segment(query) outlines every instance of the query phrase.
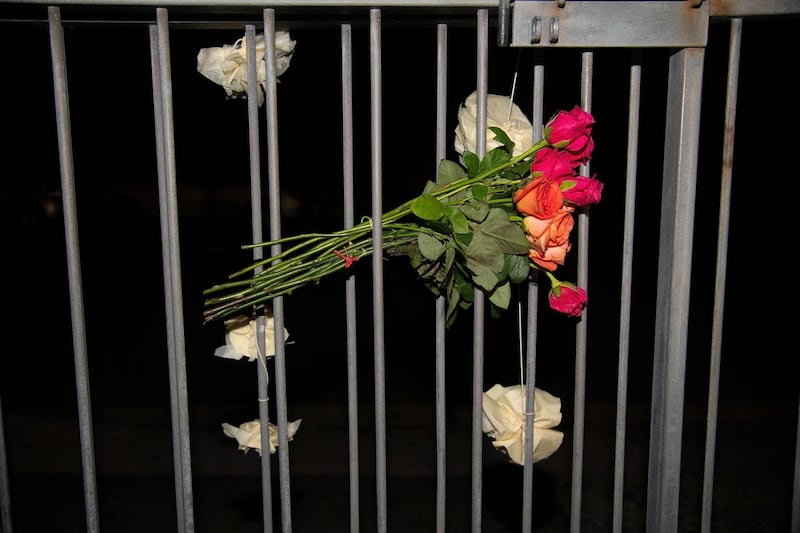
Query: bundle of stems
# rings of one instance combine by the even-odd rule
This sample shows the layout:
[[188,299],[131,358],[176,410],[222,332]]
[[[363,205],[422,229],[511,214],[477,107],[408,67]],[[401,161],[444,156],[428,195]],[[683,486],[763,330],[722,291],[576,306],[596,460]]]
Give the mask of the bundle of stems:
[[[305,233],[254,244],[244,245],[243,249],[281,245],[280,252],[258,261],[230,275],[228,281],[204,290],[205,301],[204,320],[208,322],[243,313],[250,314],[255,307],[352,266],[355,261],[372,255],[374,251],[372,219],[364,217],[357,225],[331,233]],[[471,189],[479,183],[482,187],[480,196],[490,208],[501,207],[514,212],[513,190],[529,177],[531,157],[540,149],[550,144],[546,140],[542,140],[517,156],[493,158],[486,157],[470,176],[460,169],[462,177],[442,183],[428,185],[430,190],[384,213],[380,221],[382,229],[382,251],[395,255],[409,255],[409,247],[416,247],[421,233],[443,241],[452,238],[454,232],[445,215],[419,217],[432,197],[445,210],[462,207],[476,199]],[[511,216],[520,225],[520,236],[524,236],[519,216]],[[492,167],[483,169],[488,163]]]

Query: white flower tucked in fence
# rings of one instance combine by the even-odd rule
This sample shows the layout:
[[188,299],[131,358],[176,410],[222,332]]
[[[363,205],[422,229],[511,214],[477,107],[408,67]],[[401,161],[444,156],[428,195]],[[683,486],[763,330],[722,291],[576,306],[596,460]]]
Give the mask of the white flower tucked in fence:
[[[238,441],[239,445],[238,449],[247,453],[251,448],[254,449],[261,455],[261,425],[259,420],[255,419],[244,423],[237,427],[227,423],[222,423],[223,431],[226,436],[234,438]],[[278,444],[278,429],[275,424],[269,423],[269,454],[275,454]],[[288,423],[288,440],[292,440],[300,426],[302,419],[298,419]]]
[[[228,97],[233,99],[240,98],[247,98],[247,65],[246,40],[244,36],[232,45],[226,45],[200,49],[197,58],[197,69],[203,76],[220,85],[224,88]],[[297,42],[290,39],[288,31],[275,31],[275,65],[277,77],[282,75],[288,68]],[[264,34],[257,34],[256,39],[256,51],[258,94],[258,106],[263,105],[266,80],[265,49]]]
[[[482,407],[483,411],[482,422],[482,430],[490,437],[494,439],[493,446],[505,453],[512,462],[524,465],[525,437],[525,385],[506,387],[496,384],[483,394]],[[534,395],[533,463],[547,458],[559,448],[563,440],[563,432],[551,429],[561,423],[561,402],[559,398],[539,388],[535,388]]]
[[[488,127],[500,127],[515,144],[513,155],[517,156],[534,145],[532,124],[518,106],[512,102],[510,98],[503,96],[490,94],[487,96],[486,151],[487,152],[502,145],[493,139],[495,135]],[[455,131],[455,148],[458,153],[463,155],[465,149],[476,154],[477,146],[477,92],[473,92],[465,101],[458,111],[458,124]]]
[[[242,315],[225,321],[226,331],[225,340],[226,344],[216,349],[213,355],[236,360],[246,356],[253,362],[258,356],[258,351],[256,331],[256,320],[251,320]],[[270,357],[275,355],[275,333],[274,318],[268,316],[265,320],[264,338],[265,342],[265,350],[264,357]],[[289,332],[284,327],[284,341],[288,340]]]

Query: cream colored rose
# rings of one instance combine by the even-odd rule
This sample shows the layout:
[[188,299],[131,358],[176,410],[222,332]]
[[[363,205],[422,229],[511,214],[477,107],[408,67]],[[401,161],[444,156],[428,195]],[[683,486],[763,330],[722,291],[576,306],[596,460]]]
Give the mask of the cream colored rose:
[[[488,127],[500,127],[515,144],[513,155],[519,155],[533,145],[533,131],[532,124],[518,106],[512,102],[510,98],[504,96],[489,94],[487,98],[487,115],[486,148],[487,152],[502,145],[494,139],[495,135]],[[473,92],[466,100],[458,112],[458,124],[455,130],[455,148],[458,153],[463,155],[466,150],[477,154],[477,92]]]
[[[237,360],[247,356],[253,362],[258,356],[258,351],[256,331],[256,320],[249,320],[244,316],[239,316],[225,321],[226,331],[225,340],[226,344],[216,349],[213,355]],[[273,318],[269,317],[265,319],[264,339],[266,352],[263,357],[270,357],[275,355],[275,327]],[[288,340],[289,332],[284,327],[284,341]]]
[[[239,445],[238,449],[247,453],[250,449],[254,449],[261,455],[261,427],[259,419],[255,419],[244,423],[237,427],[227,423],[222,423],[223,431],[226,436],[234,438],[238,441]],[[275,424],[269,423],[269,450],[270,454],[275,454],[278,444],[278,429]],[[288,440],[292,440],[300,426],[302,419],[298,419],[288,423]]]
[[[200,49],[197,58],[197,69],[203,76],[220,85],[224,88],[229,98],[246,98],[248,81],[246,59],[246,38],[242,37],[232,45],[226,45]],[[289,67],[296,43],[286,31],[275,31],[275,65],[277,77],[282,75]],[[264,35],[259,33],[256,37],[256,55],[258,90],[258,106],[263,105],[266,80],[265,47]]]
[[[482,430],[490,437],[494,439],[493,444],[496,448],[506,453],[511,461],[524,466],[525,436],[525,385],[506,387],[496,384],[483,394],[482,405]],[[551,429],[561,423],[561,404],[560,399],[541,389],[535,387],[534,394],[533,463],[538,462],[552,455],[560,446],[563,440],[563,432]]]

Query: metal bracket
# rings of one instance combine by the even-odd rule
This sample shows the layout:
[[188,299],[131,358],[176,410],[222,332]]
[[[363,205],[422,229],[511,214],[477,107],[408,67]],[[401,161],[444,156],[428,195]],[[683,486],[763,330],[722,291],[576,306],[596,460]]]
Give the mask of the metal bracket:
[[517,0],[511,4],[511,47],[672,47],[676,48],[705,47],[708,41],[709,3],[701,0],[632,1],[578,0]]

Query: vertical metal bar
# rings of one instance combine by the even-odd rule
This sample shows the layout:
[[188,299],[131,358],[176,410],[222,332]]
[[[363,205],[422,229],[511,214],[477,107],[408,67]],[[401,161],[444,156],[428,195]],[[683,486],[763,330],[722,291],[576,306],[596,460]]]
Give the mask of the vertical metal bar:
[[[175,349],[172,307],[172,282],[169,261],[169,229],[166,183],[166,168],[164,148],[163,111],[161,88],[160,61],[158,43],[158,31],[156,25],[150,25],[149,29],[151,60],[151,72],[153,93],[159,206],[159,214],[162,248],[162,269],[164,288],[165,307],[168,311],[165,314],[167,337],[169,379],[170,387],[170,403],[173,429],[179,427],[179,408],[178,393],[174,353]],[[173,465],[175,484],[177,520],[179,527],[183,527],[184,520],[183,491],[179,481],[182,477],[181,461],[179,455],[181,448],[179,431],[172,431]]]
[[[436,300],[435,381],[436,425],[436,533],[445,533],[446,521],[446,382],[445,376],[446,334],[446,298],[441,294]],[[436,99],[437,103],[436,130],[436,176],[441,161],[446,158],[447,114],[447,66],[448,28],[446,24],[437,24],[437,74]]]
[[[525,396],[526,413],[525,424],[525,462],[523,466],[522,531],[527,532],[532,531],[533,517],[533,458],[535,395],[536,373],[536,349],[538,334],[538,303],[539,293],[538,272],[532,270],[530,279],[527,285],[528,300],[526,313],[527,319],[526,325]],[[537,51],[535,55],[535,62],[533,74],[533,93],[532,108],[533,140],[543,138],[543,110],[544,68],[541,62],[541,54]]]
[[[571,515],[571,532],[576,533],[580,531],[582,491],[585,408],[586,365],[588,311],[584,310],[583,315],[576,327],[576,354],[575,377],[573,435]],[[589,217],[585,212],[578,215],[577,272],[577,283],[588,292],[588,273]],[[591,112],[591,99],[593,64],[593,52],[582,52],[581,94],[581,107],[587,112]],[[580,175],[589,176],[589,163],[580,166]]]
[[[267,136],[269,203],[270,207],[270,240],[278,240],[281,236],[278,143],[277,92],[277,73],[274,59],[276,55],[275,44],[275,9],[264,9],[263,16],[265,39],[265,54],[266,68],[265,97]],[[283,297],[278,297],[272,300],[272,308],[274,317],[275,339],[276,409],[278,436],[278,455],[282,532],[289,533],[292,528],[291,509],[288,424],[287,403],[287,386],[285,364],[285,349]],[[276,255],[281,253],[282,248],[280,244],[271,245],[271,254]]]
[[687,342],[694,213],[695,205],[701,98],[704,52],[702,48],[681,49],[671,56],[669,69],[661,211],[654,353],[648,481],[647,532],[666,533],[677,531]]
[[[482,507],[482,447],[483,443],[482,422],[482,413],[484,342],[485,298],[482,291],[476,289],[473,307],[473,360],[471,438],[472,447],[471,460],[471,491],[472,497],[471,520],[473,533],[479,533],[481,529]],[[486,141],[488,86],[488,11],[480,8],[477,12],[477,27],[476,31],[477,49],[476,82],[477,94],[476,150],[480,159],[486,153]]]
[[[800,407],[798,409],[798,416],[796,428],[795,464],[794,469],[793,498],[791,517],[791,526],[790,531],[794,533],[800,531]],[[800,402],[797,404],[800,406]]]
[[740,55],[742,19],[734,18],[731,23],[729,50],[727,90],[725,113],[721,182],[715,291],[710,360],[708,401],[701,520],[701,532],[707,533],[711,532],[711,517],[713,497],[714,470],[721,362],[721,350],[727,262],[732,178],[732,169],[738,84],[739,60]]
[[75,373],[82,466],[87,532],[99,531],[95,465],[87,355],[78,230],[77,223],[77,206],[75,190],[68,89],[64,40],[60,9],[56,7],[48,7],[48,15],[55,101],[63,209],[64,213],[65,235],[72,329]]
[[[250,187],[252,242],[257,243],[263,241],[263,224],[259,125],[258,124],[258,87],[256,53],[256,31],[254,25],[245,25],[245,43],[247,78],[247,105],[250,175]],[[260,460],[261,467],[262,499],[262,518],[264,530],[268,533],[273,532],[273,516],[270,455],[269,447],[264,448],[263,443],[269,443],[269,408],[268,391],[269,375],[266,358],[262,354],[266,354],[265,327],[265,315],[263,307],[256,308],[256,339],[258,351],[257,379],[260,434],[262,445]],[[263,260],[264,251],[261,246],[252,250],[253,261]],[[263,270],[261,266],[254,268],[254,275],[259,273]]]
[[3,418],[2,402],[0,402],[0,532],[7,533],[12,533],[11,505],[10,502],[10,487],[9,482]]
[[498,0],[497,11],[497,45],[503,47],[508,46],[509,42],[509,24],[510,20],[511,4],[510,0]]
[[[351,533],[357,533],[360,528],[359,503],[360,490],[359,485],[359,442],[358,419],[357,329],[355,276],[348,276],[345,281],[346,311],[347,375],[347,396],[348,414],[350,529]],[[343,169],[343,189],[344,227],[349,228],[355,224],[354,194],[354,153],[352,51],[352,30],[350,24],[342,24],[341,29],[342,99]]]
[[631,296],[637,169],[641,82],[641,74],[640,53],[635,50],[633,63],[630,70],[629,97],[628,135],[623,243],[620,303],[620,324],[618,348],[618,363],[615,444],[613,515],[612,533],[622,533],[625,444],[627,411],[627,400],[631,306]]
[[160,206],[165,212],[164,216],[167,221],[167,245],[164,250],[168,257],[169,282],[164,285],[171,291],[169,297],[165,298],[166,314],[171,316],[171,327],[166,334],[173,339],[169,344],[171,362],[174,366],[174,380],[170,384],[176,399],[177,413],[173,413],[173,433],[178,433],[178,439],[172,438],[177,447],[173,451],[174,460],[180,463],[180,479],[176,479],[176,493],[182,519],[178,524],[179,531],[189,533],[194,532],[193,501],[185,351],[185,338],[184,331],[177,204],[177,194],[172,102],[171,67],[170,59],[168,10],[157,8],[159,86],[162,115],[162,144],[164,151],[164,187],[165,197],[160,199]]
[[379,533],[386,533],[387,527],[386,447],[385,360],[383,289],[382,216],[382,88],[381,39],[381,9],[370,9],[370,46],[371,140],[372,154],[371,163],[372,199],[372,238],[375,251],[372,256],[373,308],[374,333],[373,337],[375,394],[376,469],[377,529]]

